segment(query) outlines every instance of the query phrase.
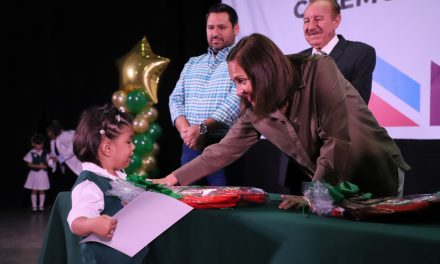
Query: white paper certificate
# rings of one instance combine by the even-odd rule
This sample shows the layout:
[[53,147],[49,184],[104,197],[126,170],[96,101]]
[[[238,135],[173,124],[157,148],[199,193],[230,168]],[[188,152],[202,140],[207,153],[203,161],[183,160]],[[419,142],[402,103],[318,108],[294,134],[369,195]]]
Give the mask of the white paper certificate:
[[118,220],[117,226],[110,241],[93,234],[80,241],[80,243],[91,241],[99,242],[120,251],[128,256],[132,257],[153,240],[183,217],[194,208],[170,196],[154,192],[147,191],[142,193],[126,206],[116,213],[113,217]]

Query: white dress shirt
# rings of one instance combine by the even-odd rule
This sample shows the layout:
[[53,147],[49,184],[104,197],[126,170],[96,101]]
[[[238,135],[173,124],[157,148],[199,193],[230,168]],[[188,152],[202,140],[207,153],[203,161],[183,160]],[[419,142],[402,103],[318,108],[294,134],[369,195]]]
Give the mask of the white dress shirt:
[[[56,139],[51,141],[50,146],[51,144],[51,156],[56,156],[60,163],[60,164],[64,163],[77,175],[81,174],[82,168],[81,163],[78,159],[74,154],[73,149],[73,144],[74,130],[64,130],[58,135]],[[56,169],[56,163],[51,167],[54,172]],[[55,148],[59,151],[56,154]]]
[[[321,51],[328,55],[330,54],[333,49],[337,44],[339,40],[336,34],[322,49],[321,47]],[[317,49],[313,48],[312,53],[313,54],[321,54]]]

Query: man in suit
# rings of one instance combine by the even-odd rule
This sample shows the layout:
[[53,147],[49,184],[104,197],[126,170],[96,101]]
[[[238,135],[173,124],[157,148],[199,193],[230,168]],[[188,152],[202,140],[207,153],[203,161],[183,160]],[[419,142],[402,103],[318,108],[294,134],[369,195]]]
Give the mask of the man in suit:
[[374,48],[364,43],[346,40],[342,35],[336,35],[336,30],[340,24],[341,20],[340,7],[336,0],[311,0],[304,13],[304,34],[305,38],[312,47],[302,52],[310,54],[319,54],[328,55],[334,59],[338,67],[344,76],[358,91],[367,105],[370,98],[372,83],[372,77],[376,61],[376,56]]

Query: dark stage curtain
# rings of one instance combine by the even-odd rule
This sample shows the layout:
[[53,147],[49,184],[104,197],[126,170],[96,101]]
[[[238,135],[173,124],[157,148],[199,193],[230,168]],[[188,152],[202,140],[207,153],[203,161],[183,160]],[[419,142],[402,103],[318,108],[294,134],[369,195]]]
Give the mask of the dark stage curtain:
[[52,119],[59,119],[66,128],[75,128],[81,111],[89,105],[111,103],[111,96],[119,87],[118,69],[115,61],[130,51],[145,35],[154,53],[172,60],[161,77],[158,92],[159,102],[156,106],[159,112],[158,121],[163,130],[162,137],[158,140],[161,150],[157,157],[161,173],[165,175],[178,166],[180,155],[180,143],[178,134],[171,124],[168,107],[168,98],[176,82],[185,63],[189,58],[206,52],[205,14],[211,5],[220,1],[204,0],[186,1],[164,0],[158,1],[132,0],[107,2],[97,1],[25,1],[19,0],[10,3],[4,11],[12,18],[3,24],[2,37],[2,57],[3,125],[3,139],[6,143],[3,164],[1,197],[8,202],[1,207],[29,206],[30,202],[29,194],[23,187],[28,170],[23,160],[24,155],[31,149],[30,138],[33,133],[38,132],[45,134],[46,123]]
[[400,139],[396,141],[405,159],[412,169],[405,174],[405,185],[404,194],[432,193],[440,191],[440,140],[404,140]]
[[[403,155],[405,160],[413,168],[405,174],[404,194],[411,194],[432,193],[440,191],[440,156],[439,152],[440,146],[440,140],[406,140],[401,139],[395,140]],[[267,140],[260,140],[257,144],[250,148],[245,158],[245,172],[243,176],[243,181],[245,185],[262,188],[270,192],[281,193],[288,193],[288,189],[281,185],[284,181],[286,170],[287,158],[271,143]]]

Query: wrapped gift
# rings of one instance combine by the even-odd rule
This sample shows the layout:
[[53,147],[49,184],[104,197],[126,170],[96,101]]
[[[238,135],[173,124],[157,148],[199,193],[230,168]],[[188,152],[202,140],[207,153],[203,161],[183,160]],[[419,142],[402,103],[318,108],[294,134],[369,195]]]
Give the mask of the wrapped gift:
[[218,208],[227,208],[239,206],[243,206],[257,204],[261,204],[267,201],[268,197],[267,193],[261,189],[252,187],[215,186],[173,186],[169,187],[173,192],[182,196],[180,200],[195,208],[201,209]]
[[257,204],[262,204],[268,200],[268,194],[261,189],[252,187],[211,186],[167,186],[159,184],[155,184],[136,174],[127,175],[127,181],[115,181],[111,182],[112,189],[106,193],[110,195],[118,196],[124,204],[127,204],[142,192],[146,190],[164,194],[180,200],[185,203],[195,208],[228,208],[238,206]]
[[386,197],[372,198],[372,193],[362,193],[357,185],[349,182],[343,182],[336,186],[333,186],[327,183],[318,181],[303,184],[304,199],[308,202],[309,212],[319,215],[338,217],[343,217],[355,220],[378,221],[382,222],[387,221],[393,222],[398,221],[417,220],[427,216],[431,219],[431,216],[440,216],[440,192],[429,194],[420,194],[408,195],[401,197]]
[[344,207],[346,216],[353,219],[358,220],[386,221],[407,220],[419,219],[423,216],[435,214],[439,212],[440,206],[440,193],[434,193],[432,194],[424,194],[406,195],[400,198],[390,197],[362,200],[359,200],[355,198],[350,198],[342,201],[341,205]]

